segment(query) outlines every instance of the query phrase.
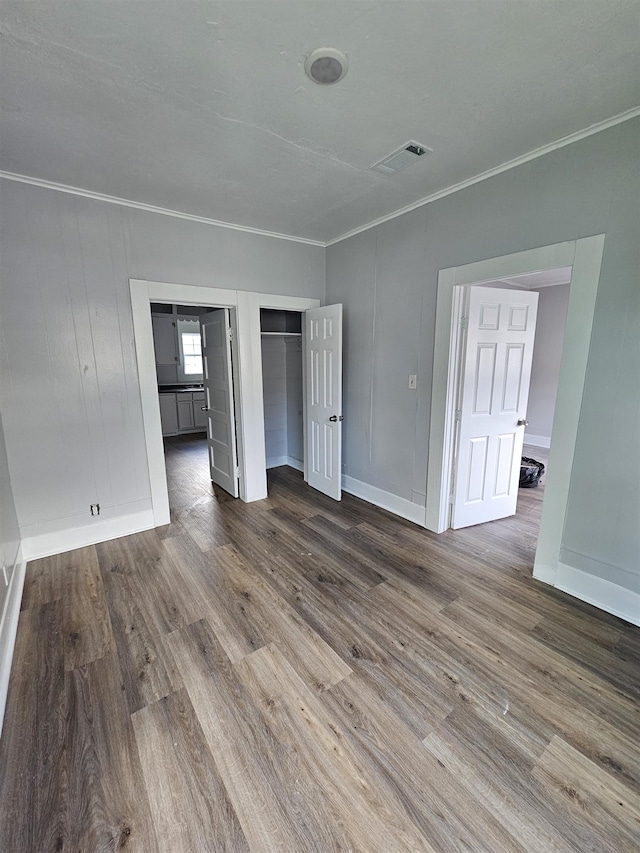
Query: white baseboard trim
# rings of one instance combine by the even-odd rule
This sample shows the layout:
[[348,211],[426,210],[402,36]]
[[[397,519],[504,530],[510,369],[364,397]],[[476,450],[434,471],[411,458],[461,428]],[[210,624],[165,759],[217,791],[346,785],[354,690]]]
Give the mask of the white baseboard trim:
[[524,441],[524,445],[530,445],[542,448],[549,449],[551,445],[551,438],[549,437],[531,434],[525,432]]
[[533,572],[533,577],[538,580],[551,586],[555,586],[557,575],[557,565],[556,567],[544,564],[536,563],[535,562]]
[[[538,579],[547,583],[564,592],[635,625],[640,626],[640,594],[634,592],[607,580],[559,562],[556,572],[546,572],[544,567],[534,570],[534,576]],[[545,579],[552,574],[555,576],[552,580]]]
[[11,577],[3,611],[0,617],[0,735],[2,730],[12,663],[19,618],[22,595],[26,570],[26,560],[19,549],[18,556]]
[[25,538],[22,542],[22,550],[23,558],[28,561],[69,551],[150,529],[156,526],[152,509],[98,521],[94,524],[47,533]]
[[304,473],[304,465],[303,461],[295,459],[292,457],[287,457],[287,461],[285,464],[303,473]]
[[279,467],[284,465],[288,465],[288,456],[279,456],[277,457],[273,457],[267,458],[266,463],[266,469],[268,470],[275,467]]
[[353,478],[347,475],[342,476],[342,487],[344,491],[412,522],[425,528],[425,508],[384,490]]

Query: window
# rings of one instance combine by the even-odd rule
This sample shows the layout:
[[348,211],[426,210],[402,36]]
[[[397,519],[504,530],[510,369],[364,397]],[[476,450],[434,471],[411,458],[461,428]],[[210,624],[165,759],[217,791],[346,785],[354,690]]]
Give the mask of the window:
[[183,371],[185,375],[202,375],[203,371],[201,348],[201,337],[199,333],[188,332],[181,332],[181,347],[182,353]]
[[201,380],[203,376],[203,363],[201,349],[200,325],[198,320],[179,317],[177,321],[177,326],[179,350],[178,381],[187,381]]

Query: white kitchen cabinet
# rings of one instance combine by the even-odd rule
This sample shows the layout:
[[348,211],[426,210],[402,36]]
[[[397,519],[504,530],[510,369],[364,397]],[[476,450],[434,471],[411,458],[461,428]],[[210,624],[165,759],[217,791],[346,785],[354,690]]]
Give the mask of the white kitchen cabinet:
[[205,397],[204,392],[193,392],[193,406],[194,428],[207,429],[207,412],[202,410],[205,405]]
[[156,365],[174,365],[179,361],[175,319],[171,316],[152,316],[153,335]]
[[178,428],[179,431],[193,430],[194,424],[192,393],[176,393],[177,401],[177,406]]
[[162,431],[163,436],[167,436],[190,432],[205,431],[207,426],[206,412],[201,411],[205,401],[204,392],[200,391],[192,392],[160,392],[159,395]]
[[159,396],[162,431],[162,435],[172,435],[178,433],[178,420],[176,398],[176,393],[160,393]]

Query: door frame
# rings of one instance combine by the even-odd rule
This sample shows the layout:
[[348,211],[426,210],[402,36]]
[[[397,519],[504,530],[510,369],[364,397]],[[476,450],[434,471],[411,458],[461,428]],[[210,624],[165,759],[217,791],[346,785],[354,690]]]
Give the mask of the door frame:
[[563,266],[573,266],[549,462],[533,576],[550,584],[555,584],[558,567],[578,426],[605,235],[592,236],[440,270],[438,280],[426,498],[425,527],[438,534],[447,529],[455,418],[456,384],[455,357],[459,344],[459,303],[461,295],[455,286],[475,284]]
[[237,447],[240,476],[240,499],[246,502],[264,499],[267,495],[260,327],[260,307],[302,311],[321,305],[319,299],[284,296],[186,284],[129,279],[135,345],[154,526],[169,524],[170,516],[164,448],[161,425],[151,317],[151,302],[231,309],[231,321],[234,332],[233,362],[234,398],[236,406]]

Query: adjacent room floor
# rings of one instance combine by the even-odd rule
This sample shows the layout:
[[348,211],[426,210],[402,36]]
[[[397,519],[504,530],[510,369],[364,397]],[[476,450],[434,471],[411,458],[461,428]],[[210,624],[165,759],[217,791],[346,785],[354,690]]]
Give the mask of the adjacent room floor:
[[637,851],[640,828],[640,630],[533,580],[531,574],[543,490],[522,491],[515,518],[436,536],[347,495],[338,504],[307,488],[299,473],[284,467],[269,472],[269,499],[248,505],[211,490],[201,440],[189,436],[166,443],[173,520],[169,526],[29,564],[0,751],[0,819],[3,849],[10,853],[53,851],[347,851]]

